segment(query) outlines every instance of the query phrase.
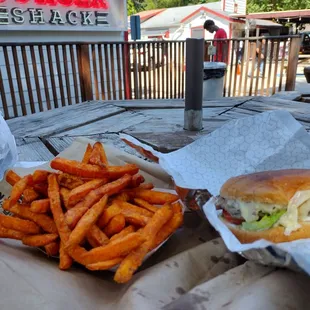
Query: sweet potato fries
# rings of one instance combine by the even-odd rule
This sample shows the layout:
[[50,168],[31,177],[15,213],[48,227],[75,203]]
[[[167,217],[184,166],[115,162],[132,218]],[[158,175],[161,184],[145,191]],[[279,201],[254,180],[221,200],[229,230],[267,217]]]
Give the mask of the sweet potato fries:
[[58,157],[51,161],[50,166],[54,171],[37,170],[33,173],[22,177],[11,170],[6,173],[6,180],[12,187],[10,197],[3,202],[3,209],[10,212],[13,216],[0,214],[0,238],[7,238],[19,240],[25,245],[35,247],[42,247],[48,256],[54,256],[59,258],[59,269],[68,270],[75,261],[90,270],[107,270],[118,265],[114,279],[117,283],[127,283],[142,263],[147,254],[163,242],[183,224],[183,214],[177,195],[153,190],[153,184],[144,184],[144,178],[139,172],[139,167],[133,164],[127,164],[123,166],[113,166],[109,164],[103,145],[98,142],[92,146],[88,145],[81,162]]

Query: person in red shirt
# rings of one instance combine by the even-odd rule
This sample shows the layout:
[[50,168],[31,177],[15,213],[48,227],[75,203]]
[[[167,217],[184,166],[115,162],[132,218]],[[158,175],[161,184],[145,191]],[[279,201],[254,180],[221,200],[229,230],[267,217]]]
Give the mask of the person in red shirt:
[[[213,45],[216,47],[216,53],[214,57],[213,61],[218,62],[223,62],[227,63],[228,45],[228,41],[214,41]],[[227,35],[225,30],[216,26],[213,20],[206,20],[204,24],[204,29],[211,33],[215,32],[214,39],[214,40],[223,39],[227,39]]]

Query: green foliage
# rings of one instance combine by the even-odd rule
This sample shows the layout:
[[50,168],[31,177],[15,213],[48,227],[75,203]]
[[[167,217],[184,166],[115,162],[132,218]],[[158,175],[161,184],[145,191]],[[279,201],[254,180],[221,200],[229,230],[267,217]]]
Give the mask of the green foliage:
[[[247,9],[248,13],[278,11],[289,10],[310,9],[310,0],[248,0]],[[153,0],[128,0],[127,3],[128,16],[144,10],[148,10],[160,8],[166,8],[183,6],[206,3],[213,2],[217,1],[215,0]]]
[[247,9],[249,13],[262,12],[278,11],[295,10],[307,9],[310,8],[310,0],[248,0]]
[[131,15],[144,10],[148,10],[162,8],[167,8],[184,6],[191,5],[207,3],[211,2],[215,2],[218,0],[143,0],[140,2],[136,0],[129,0],[128,2],[127,0],[127,5],[128,15]]

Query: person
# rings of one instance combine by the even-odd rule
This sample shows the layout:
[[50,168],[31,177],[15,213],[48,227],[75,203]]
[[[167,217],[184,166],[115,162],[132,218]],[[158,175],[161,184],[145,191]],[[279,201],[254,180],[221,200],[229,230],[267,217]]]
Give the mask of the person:
[[[254,68],[254,72],[257,68],[259,64],[259,66],[260,78],[261,76],[262,78],[265,65],[265,61],[266,61],[265,57],[266,47],[266,39],[267,35],[264,35],[262,41],[258,41],[257,45],[256,46],[256,56]],[[250,77],[252,76],[252,71],[247,75]]]
[[[216,53],[214,56],[214,61],[217,62],[223,62],[227,63],[227,59],[228,59],[227,55],[228,49],[227,47],[228,45],[227,41],[214,41],[214,44],[213,44],[216,48]],[[214,38],[214,40],[227,39],[227,34],[225,30],[216,26],[213,20],[206,20],[204,24],[204,29],[212,34],[215,33]]]

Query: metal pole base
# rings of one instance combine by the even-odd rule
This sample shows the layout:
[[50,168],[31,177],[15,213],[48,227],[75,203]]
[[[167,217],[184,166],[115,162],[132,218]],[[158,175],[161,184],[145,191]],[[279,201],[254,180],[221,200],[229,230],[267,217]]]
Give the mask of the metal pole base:
[[185,110],[184,113],[184,129],[190,131],[199,131],[203,129],[202,120],[202,114],[203,114],[202,110]]

